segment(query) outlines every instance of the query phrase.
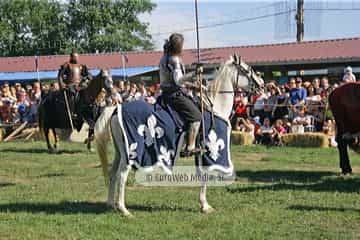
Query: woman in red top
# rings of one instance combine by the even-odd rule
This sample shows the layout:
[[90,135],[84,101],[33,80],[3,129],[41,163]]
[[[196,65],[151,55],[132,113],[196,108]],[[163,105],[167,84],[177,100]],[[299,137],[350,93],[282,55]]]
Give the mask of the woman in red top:
[[239,124],[239,119],[242,118],[247,119],[248,117],[247,100],[246,96],[242,93],[240,93],[234,98],[233,113],[232,120],[231,120],[233,127],[234,128],[236,129],[240,123]]

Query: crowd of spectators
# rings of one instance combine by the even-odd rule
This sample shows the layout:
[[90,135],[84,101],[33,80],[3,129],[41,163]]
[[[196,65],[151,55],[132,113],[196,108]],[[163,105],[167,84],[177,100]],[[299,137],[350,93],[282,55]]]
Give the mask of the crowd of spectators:
[[0,124],[6,124],[24,122],[26,121],[32,123],[36,121],[37,109],[39,103],[40,103],[42,91],[43,91],[39,82],[36,82],[32,84],[21,85],[20,82],[10,86],[8,82],[0,86]]
[[[14,124],[24,122],[33,123],[37,121],[37,109],[42,97],[49,92],[59,90],[59,86],[57,82],[40,84],[40,82],[35,82],[32,84],[24,84],[16,83],[12,85],[6,82],[0,86],[0,124],[4,125],[9,124]],[[106,98],[106,92],[101,92],[96,100],[96,104],[100,106],[104,106],[110,101],[112,104],[137,100],[143,100],[150,103],[155,103],[157,95],[159,94],[159,84],[146,87],[144,81],[137,84],[127,81],[118,81],[113,90],[112,95],[108,98]]]
[[[330,92],[339,86],[338,84],[330,85],[327,77],[319,78],[315,78],[311,81],[302,81],[302,77],[291,77],[287,83],[279,85],[274,81],[268,81],[264,89],[260,90],[253,96],[248,96],[240,90],[235,96],[232,121],[233,129],[251,134],[255,143],[281,145],[280,136],[287,133],[323,132],[329,136],[329,141],[331,145],[336,146],[334,139],[335,131],[335,123],[331,115],[327,102],[327,98]],[[346,83],[344,80],[341,84]]]
[[[249,133],[253,138],[254,142],[257,143],[281,145],[281,135],[288,133],[323,132],[328,135],[332,145],[336,145],[334,140],[335,128],[335,124],[327,104],[327,97],[332,90],[339,86],[336,84],[330,85],[327,77],[315,78],[311,81],[303,81],[301,77],[291,77],[287,83],[283,84],[279,84],[275,81],[267,81],[265,87],[254,94],[250,96],[240,89],[236,92],[231,119],[233,129],[235,130]],[[1,86],[0,103],[0,123],[35,122],[37,108],[44,93],[59,90],[59,85],[55,82],[51,84],[40,84],[38,81],[32,84],[22,85],[17,83],[11,87],[7,82]],[[106,98],[106,93],[102,92],[96,100],[97,105],[102,106],[111,103],[113,104],[138,100],[142,100],[154,104],[160,92],[159,84],[149,86],[145,86],[144,82],[135,83],[121,80],[116,83],[114,88],[110,97]],[[347,68],[343,78],[340,84],[356,80],[355,76]],[[192,91],[191,88],[185,88],[191,96]]]

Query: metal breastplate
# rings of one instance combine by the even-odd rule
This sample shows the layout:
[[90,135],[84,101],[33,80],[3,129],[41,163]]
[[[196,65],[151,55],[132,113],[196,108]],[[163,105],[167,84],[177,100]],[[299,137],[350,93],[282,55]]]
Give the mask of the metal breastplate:
[[69,64],[69,70],[66,84],[73,84],[71,83],[79,84],[81,81],[82,75],[81,77],[81,72],[82,68],[80,64]]
[[[179,87],[174,80],[172,75],[173,73],[172,71],[174,70],[175,66],[171,64],[172,61],[170,60],[168,56],[165,55],[161,58],[160,63],[159,69],[160,79],[160,85],[163,90],[168,89],[175,88],[179,88]],[[184,74],[185,71],[184,66],[181,63],[181,69]]]

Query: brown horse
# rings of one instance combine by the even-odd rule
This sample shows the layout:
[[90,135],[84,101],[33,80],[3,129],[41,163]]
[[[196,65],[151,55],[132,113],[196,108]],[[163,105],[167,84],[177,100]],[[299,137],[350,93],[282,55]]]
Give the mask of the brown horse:
[[360,117],[360,83],[349,83],[341,86],[333,91],[329,96],[329,104],[334,116],[336,124],[336,140],[338,144],[338,147],[340,159],[340,167],[344,175],[352,173],[352,169],[350,164],[347,147],[348,146],[355,150],[355,151],[359,151]]
[[[71,125],[66,105],[63,91],[55,91],[44,96],[38,110],[39,128],[43,131],[46,140],[49,153],[53,153],[56,152],[57,144],[57,138],[55,128],[64,129],[71,129]],[[91,80],[87,87],[79,91],[79,96],[77,102],[75,100],[77,119],[73,119],[74,126],[79,132],[83,124],[84,120],[88,123],[90,127],[88,137],[88,148],[90,151],[90,140],[93,134],[93,128],[96,121],[92,108],[96,98],[103,88],[109,93],[110,93],[113,86],[112,78],[110,72],[107,70],[102,69],[98,75]],[[49,132],[51,128],[54,138],[54,145],[52,146],[49,139]]]

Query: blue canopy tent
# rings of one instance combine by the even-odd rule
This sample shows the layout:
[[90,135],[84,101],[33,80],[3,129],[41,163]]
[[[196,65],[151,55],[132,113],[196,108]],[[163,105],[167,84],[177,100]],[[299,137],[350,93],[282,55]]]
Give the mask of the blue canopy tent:
[[[39,80],[52,79],[56,79],[57,77],[58,71],[42,71],[36,72],[0,72],[0,84],[6,82],[18,82],[23,83],[25,82],[37,80],[39,75]],[[160,68],[153,66],[149,66],[145,67],[132,67],[124,69],[123,68],[111,69],[111,74],[114,79],[120,79],[125,77],[127,78],[139,75],[158,70]],[[99,73],[99,69],[91,69],[90,71],[93,76],[97,75]]]

